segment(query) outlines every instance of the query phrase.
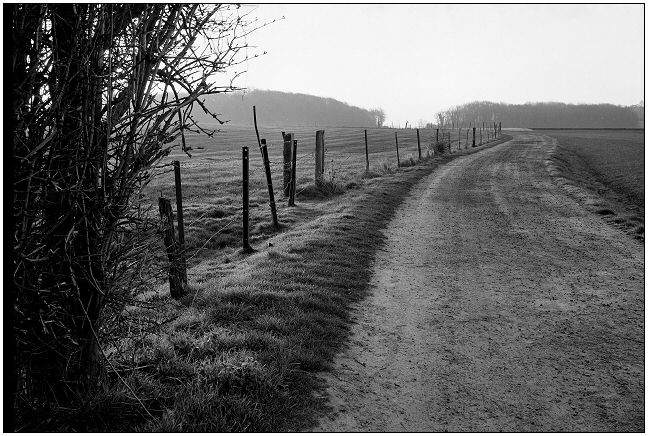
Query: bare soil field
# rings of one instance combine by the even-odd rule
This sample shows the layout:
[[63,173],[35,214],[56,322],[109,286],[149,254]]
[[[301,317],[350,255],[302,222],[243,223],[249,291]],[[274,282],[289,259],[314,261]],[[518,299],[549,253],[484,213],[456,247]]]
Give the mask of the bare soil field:
[[315,431],[447,431],[644,432],[644,284],[644,245],[599,218],[549,174],[554,138],[535,132],[518,132],[513,140],[452,161],[418,182],[384,232],[386,240],[373,263],[369,297],[354,305],[352,336],[330,372],[321,373],[328,386],[324,396],[330,401]]
[[556,130],[536,131],[556,139],[557,144],[551,154],[552,164],[552,173],[560,184],[567,185],[573,194],[579,196],[591,210],[601,215],[605,220],[640,240],[644,240],[645,188],[645,161],[644,130]]

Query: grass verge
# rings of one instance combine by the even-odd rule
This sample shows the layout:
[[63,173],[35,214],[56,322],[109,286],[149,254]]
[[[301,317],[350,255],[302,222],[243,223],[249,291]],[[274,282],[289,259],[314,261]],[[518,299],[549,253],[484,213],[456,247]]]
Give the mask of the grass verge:
[[[305,430],[315,424],[313,415],[325,405],[325,398],[314,394],[324,388],[316,373],[329,368],[334,356],[342,347],[350,332],[350,305],[364,298],[368,290],[374,256],[384,242],[383,229],[413,185],[440,165],[459,156],[476,152],[484,147],[426,160],[417,165],[362,177],[344,193],[328,198],[329,193],[309,192],[304,197],[316,197],[319,201],[300,201],[290,212],[294,222],[291,228],[259,242],[251,256],[236,252],[205,260],[191,270],[189,275],[191,292],[180,301],[170,300],[166,285],[143,298],[146,304],[128,308],[132,319],[147,320],[156,328],[133,328],[109,351],[111,366],[101,392],[75,410],[61,411],[50,421],[33,425],[29,430],[91,431],[220,432]],[[490,146],[511,139],[506,136]]]

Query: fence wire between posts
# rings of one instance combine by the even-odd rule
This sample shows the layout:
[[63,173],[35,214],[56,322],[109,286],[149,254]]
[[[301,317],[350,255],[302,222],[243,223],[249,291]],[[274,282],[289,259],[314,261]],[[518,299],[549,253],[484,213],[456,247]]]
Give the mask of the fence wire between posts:
[[[326,138],[324,144],[324,161],[322,165],[322,182],[334,182],[338,176],[342,179],[364,172],[366,163],[378,171],[392,168],[389,163],[398,159],[398,164],[411,161],[408,166],[417,161],[438,153],[439,141],[447,141],[450,152],[459,148],[463,149],[472,147],[473,129],[464,127],[460,129],[433,129],[367,130],[367,136],[360,130],[356,136],[349,130],[339,137]],[[296,173],[284,171],[293,166],[292,158],[286,162],[279,144],[268,143],[269,166],[275,193],[281,198],[285,186],[294,186],[293,196],[298,196],[311,187],[310,181],[315,179],[315,165],[316,153],[309,141],[290,135],[297,142]],[[178,161],[178,169],[185,178],[191,181],[191,186],[201,183],[208,190],[226,177],[239,181],[241,157],[236,150],[198,152],[194,150],[194,155],[199,159]],[[185,262],[195,259],[216,237],[234,226],[242,217],[238,207],[225,223],[209,234],[199,246],[192,249]],[[209,206],[186,224],[178,220],[178,234],[184,234],[184,227],[195,229],[213,220],[213,207]],[[260,153],[253,152],[259,147],[249,147],[255,157],[249,160],[252,179],[261,185],[265,182],[264,168]],[[491,125],[488,130],[475,127],[475,146],[490,142],[502,135]],[[157,165],[153,170],[155,176],[163,176],[174,172],[174,162]],[[232,200],[240,201],[243,197],[241,189],[230,190],[223,193]],[[176,185],[176,204],[182,205],[182,191]],[[185,257],[189,254],[187,246],[178,246],[179,251]],[[299,187],[297,173],[310,175],[301,177],[303,184]],[[204,184],[206,168],[209,180]],[[177,210],[178,217],[182,216],[183,210]],[[464,128],[467,134],[462,142]],[[401,134],[397,140],[394,131]]]

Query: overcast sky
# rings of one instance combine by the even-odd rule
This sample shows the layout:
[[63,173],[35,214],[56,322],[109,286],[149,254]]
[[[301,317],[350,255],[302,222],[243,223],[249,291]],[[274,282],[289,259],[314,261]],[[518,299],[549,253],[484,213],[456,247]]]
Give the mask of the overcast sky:
[[628,105],[640,103],[644,92],[644,6],[640,5],[317,5],[304,4],[274,5],[260,4],[252,14],[263,20],[285,18],[250,35],[247,41],[268,54],[247,63],[248,72],[238,84],[245,87],[304,93],[333,98],[364,108],[380,107],[385,110],[388,124],[417,123],[421,120],[432,121],[435,113],[451,106],[477,100],[517,103],[533,101],[557,101],[571,103],[608,103]]

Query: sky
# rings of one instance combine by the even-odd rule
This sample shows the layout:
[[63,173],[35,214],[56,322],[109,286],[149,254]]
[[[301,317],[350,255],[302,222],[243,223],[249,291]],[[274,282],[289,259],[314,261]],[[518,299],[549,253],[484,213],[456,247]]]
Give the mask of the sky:
[[243,87],[303,93],[332,98],[363,108],[383,108],[387,117],[387,125],[416,124],[434,119],[434,114],[449,107],[478,100],[512,103],[551,101],[570,103],[608,103],[624,105],[638,104],[644,97],[644,5],[556,4],[552,5],[502,4],[441,5],[311,4],[261,4],[253,7],[251,15],[263,22],[278,20],[247,36],[250,54],[268,52],[246,63],[247,71],[236,84]]

